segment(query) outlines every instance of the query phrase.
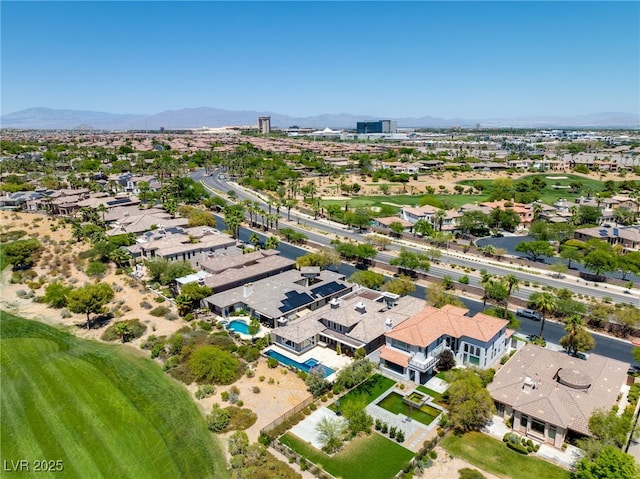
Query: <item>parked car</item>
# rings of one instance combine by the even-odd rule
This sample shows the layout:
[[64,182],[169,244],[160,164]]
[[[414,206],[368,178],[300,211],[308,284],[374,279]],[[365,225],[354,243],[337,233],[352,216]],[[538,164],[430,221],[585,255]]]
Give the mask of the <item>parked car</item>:
[[517,308],[516,315],[519,316],[537,321],[539,321],[542,319],[542,315],[540,313],[530,309],[521,308]]

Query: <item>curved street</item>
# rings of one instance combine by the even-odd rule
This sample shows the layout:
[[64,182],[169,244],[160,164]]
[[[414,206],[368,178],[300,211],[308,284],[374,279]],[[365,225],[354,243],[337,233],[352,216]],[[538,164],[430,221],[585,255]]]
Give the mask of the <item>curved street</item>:
[[[478,272],[481,268],[492,274],[499,275],[514,274],[523,281],[559,288],[569,288],[574,293],[592,296],[599,298],[608,297],[617,302],[639,304],[637,294],[630,295],[623,293],[624,289],[613,285],[594,286],[577,277],[551,278],[548,271],[508,264],[500,264],[496,261],[443,250],[442,263],[446,262],[458,266],[477,269],[474,274],[451,268],[443,264],[431,264],[429,274],[436,277],[450,276],[454,280],[467,273],[470,286],[481,287]],[[326,220],[316,220],[298,212],[292,213],[292,221],[286,222],[286,211],[281,210],[280,215],[287,226],[303,232],[312,242],[328,246],[335,236],[363,241],[362,235],[350,230],[343,226]],[[238,200],[258,201],[265,212],[269,209],[262,198],[220,178],[219,169],[209,176],[204,174],[204,169],[191,174],[196,181],[200,181],[219,195],[231,190],[235,190]],[[635,360],[631,354],[632,344],[628,341],[593,332],[596,340],[596,346],[593,352],[598,354],[634,364]],[[545,335],[550,347],[559,348],[559,339],[566,334],[561,323],[546,320]],[[539,334],[540,322],[520,317],[520,327],[517,332],[524,336]],[[309,252],[304,249],[281,241],[278,248],[284,257],[294,259]],[[472,314],[483,310],[482,301],[462,296],[460,298]],[[404,246],[413,251],[419,251],[427,248],[413,244],[396,241],[389,248],[396,251]],[[539,291],[540,288],[522,287],[511,296],[526,300],[532,292]],[[347,277],[357,270],[353,265],[343,262],[338,270]],[[395,256],[387,252],[379,252],[375,260],[387,263]],[[416,291],[411,295],[425,299],[426,290],[423,285],[416,284]],[[240,240],[246,242],[253,231],[246,228],[240,228]],[[216,216],[219,229],[226,229],[222,217]],[[263,241],[267,236],[258,232]]]

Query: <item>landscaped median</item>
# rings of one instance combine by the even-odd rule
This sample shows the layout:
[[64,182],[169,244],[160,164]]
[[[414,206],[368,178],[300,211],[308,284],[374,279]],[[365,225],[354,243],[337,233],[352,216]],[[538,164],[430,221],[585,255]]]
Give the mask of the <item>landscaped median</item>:
[[508,448],[504,442],[490,437],[485,434],[477,432],[471,432],[463,435],[449,435],[441,441],[440,445],[452,455],[463,459],[483,470],[496,475],[521,479],[569,479],[570,475],[569,471],[538,458],[521,454]]
[[339,477],[343,479],[388,479],[394,477],[410,460],[415,454],[393,441],[375,433],[355,438],[348,443],[340,452],[330,456],[308,444],[289,432],[280,438],[280,442],[328,473],[335,477]]

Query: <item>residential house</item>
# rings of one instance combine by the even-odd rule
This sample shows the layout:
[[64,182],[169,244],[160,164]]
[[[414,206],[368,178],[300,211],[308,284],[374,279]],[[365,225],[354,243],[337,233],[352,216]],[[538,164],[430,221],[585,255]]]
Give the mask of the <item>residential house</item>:
[[389,229],[390,225],[394,223],[399,223],[403,227],[403,231],[411,231],[413,227],[413,223],[410,222],[396,216],[392,217],[381,217],[372,219],[373,225],[375,227],[384,228]]
[[563,443],[571,441],[576,438],[591,435],[588,426],[590,417],[596,409],[610,410],[624,395],[629,364],[617,360],[590,353],[586,360],[570,356],[563,352],[554,351],[531,344],[527,344],[517,352],[496,374],[488,389],[496,404],[498,415],[505,418],[513,418],[513,431],[561,449]]
[[226,318],[235,311],[245,311],[257,318],[267,326],[273,328],[280,324],[284,324],[307,311],[313,311],[325,305],[333,298],[339,297],[352,290],[353,285],[345,281],[344,275],[328,270],[318,271],[316,267],[313,271],[305,271],[289,270],[274,276],[253,282],[215,294],[205,299],[205,302],[214,313]]
[[636,250],[640,249],[640,228],[636,227],[618,227],[604,226],[602,227],[596,227],[579,229],[574,232],[574,238],[583,241],[587,241],[594,238],[606,241],[612,245],[622,245],[625,250]]
[[150,231],[138,239],[136,244],[127,248],[135,258],[140,257],[144,259],[154,259],[163,258],[169,261],[188,261],[197,267],[202,262],[216,254],[230,249],[235,250],[236,241],[230,236],[208,227],[184,228],[176,227],[168,229],[161,227],[156,230]]
[[[279,250],[260,250],[245,254],[236,248],[237,254],[233,255],[218,255],[200,262],[201,272],[176,279],[178,290],[185,284],[196,281],[200,284],[212,288],[214,292],[218,293],[282,273],[294,268],[296,262],[281,256]],[[233,252],[233,248],[227,252]]]
[[381,367],[406,379],[419,384],[426,382],[432,375],[440,354],[445,349],[451,349],[458,364],[487,368],[501,358],[509,349],[512,330],[506,329],[509,321],[480,313],[472,317],[467,316],[467,309],[446,304],[442,309],[429,306],[398,325],[393,325],[389,332],[385,333],[386,343],[380,351]]
[[369,354],[384,343],[384,334],[392,324],[400,324],[423,308],[425,301],[409,296],[400,298],[396,295],[389,293],[383,293],[364,288],[360,288],[339,298],[334,298],[326,305],[312,312],[281,324],[271,332],[272,342],[298,355],[302,354],[315,347],[340,348],[341,352],[348,355],[353,355],[357,349],[362,348]]

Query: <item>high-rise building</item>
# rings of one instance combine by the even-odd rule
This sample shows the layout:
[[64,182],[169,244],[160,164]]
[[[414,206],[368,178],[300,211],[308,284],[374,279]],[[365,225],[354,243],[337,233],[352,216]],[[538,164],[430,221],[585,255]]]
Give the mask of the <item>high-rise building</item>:
[[266,135],[270,133],[271,128],[270,121],[270,116],[266,116],[268,117],[258,117],[258,130],[262,133]]
[[357,134],[380,133],[397,133],[397,122],[390,120],[378,120],[380,121],[375,121],[357,122]]

